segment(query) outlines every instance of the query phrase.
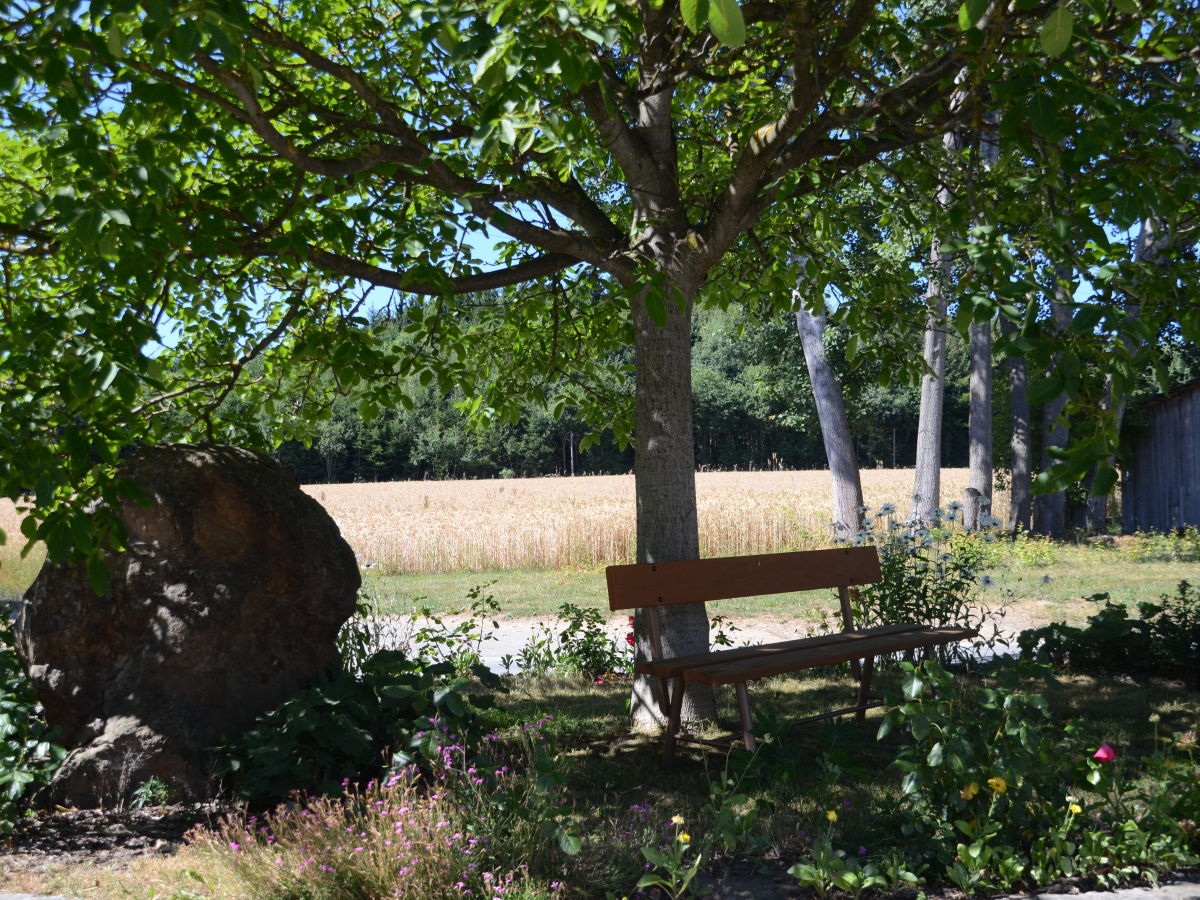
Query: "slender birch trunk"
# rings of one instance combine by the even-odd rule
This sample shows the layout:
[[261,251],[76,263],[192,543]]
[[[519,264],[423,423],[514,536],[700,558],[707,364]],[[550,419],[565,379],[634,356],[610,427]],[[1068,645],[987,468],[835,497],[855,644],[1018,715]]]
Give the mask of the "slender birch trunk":
[[[930,253],[931,270],[925,297],[927,310],[923,357],[928,370],[922,378],[914,478],[913,505],[910,518],[913,522],[926,525],[933,524],[940,501],[941,438],[944,408],[944,382],[946,358],[946,317],[948,300],[946,293],[951,273],[951,256],[942,250],[941,240],[934,235]],[[943,136],[943,145],[949,157],[960,149],[961,143],[958,133],[948,132]],[[951,191],[946,183],[937,192],[937,202],[945,209],[951,202]]]
[[797,303],[796,323],[809,373],[833,486],[833,524],[835,541],[851,540],[861,530],[863,502],[860,474],[845,408],[842,388],[825,355],[823,338],[826,325],[826,314],[811,314],[801,303]]
[[[1006,527],[1009,532],[1015,534],[1019,529],[1029,530],[1031,526],[1032,501],[1031,492],[1032,473],[1031,468],[1031,424],[1028,394],[1028,374],[1025,358],[1011,355],[1007,360],[1009,381],[1012,431],[1010,446],[1012,456],[1009,518]],[[1015,331],[1016,326],[1010,321],[1001,316],[1000,323],[1001,330],[1007,334]]]
[[[972,323],[969,330],[969,389],[970,393],[968,433],[969,439],[969,477],[963,504],[963,527],[970,531],[978,530],[984,515],[990,515],[992,510],[994,463],[992,424],[993,402],[993,339],[992,322]],[[998,162],[999,152],[998,136],[985,129],[979,138],[980,162],[985,170],[989,170]],[[988,112],[983,119],[990,126],[998,125],[998,114]],[[977,210],[976,221],[986,223],[986,214]]]
[[[1141,221],[1136,247],[1136,260],[1164,267],[1167,254],[1172,245],[1170,236],[1166,231],[1160,219],[1148,218]],[[1107,526],[1109,494],[1093,494],[1089,492],[1086,514],[1084,525],[1088,532],[1094,534],[1103,533]],[[1120,431],[1127,405],[1123,391],[1120,399],[1114,402],[1115,390],[1112,373],[1106,375],[1105,383],[1106,401],[1109,406],[1116,431]],[[1127,334],[1121,339],[1127,352],[1132,355],[1140,349],[1140,341]],[[1140,316],[1141,304],[1136,302],[1127,302],[1125,311],[1126,319],[1136,320]],[[1113,459],[1108,458],[1108,465],[1113,465]]]
[[[1050,447],[1065,447],[1070,437],[1069,425],[1063,415],[1067,400],[1066,393],[1061,393],[1046,403],[1043,409],[1041,470],[1049,468],[1054,462],[1048,451]],[[1065,536],[1067,524],[1066,491],[1040,495],[1035,498],[1033,509],[1033,528],[1037,533],[1058,538]],[[1056,280],[1054,291],[1055,297],[1051,304],[1053,327],[1057,333],[1063,333],[1069,328],[1072,316],[1072,271],[1064,265],[1054,264]],[[1052,372],[1057,364],[1057,354],[1049,367]]]

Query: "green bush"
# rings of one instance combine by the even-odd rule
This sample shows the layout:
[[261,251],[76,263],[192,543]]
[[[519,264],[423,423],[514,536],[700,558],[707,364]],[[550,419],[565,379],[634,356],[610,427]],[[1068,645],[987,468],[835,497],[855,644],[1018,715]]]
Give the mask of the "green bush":
[[35,791],[48,783],[54,771],[65,756],[67,751],[54,743],[54,732],[47,730],[25,670],[14,649],[11,623],[6,615],[0,618],[0,833],[9,833],[25,810],[25,801]]
[[479,647],[489,636],[486,613],[495,611],[495,601],[475,587],[470,593],[474,615],[459,625],[447,626],[438,618],[425,612],[422,624],[409,639],[407,651],[380,649],[386,625],[366,597],[361,597],[355,616],[344,626],[337,641],[344,660],[341,668],[257,719],[255,728],[225,742],[218,754],[218,774],[230,776],[240,796],[260,803],[281,799],[299,789],[326,795],[336,793],[347,783],[375,776],[390,766],[429,760],[442,744],[465,739],[475,726],[477,711],[491,706],[491,690],[501,689],[501,681],[480,660]]
[[1056,623],[1023,632],[1017,637],[1022,656],[1086,671],[1097,671],[1179,678],[1193,688],[1200,687],[1200,593],[1188,581],[1181,581],[1175,595],[1161,595],[1158,603],[1142,602],[1137,603],[1139,618],[1132,618],[1126,605],[1110,603],[1107,594],[1098,594],[1089,599],[1103,605],[1095,615],[1089,617],[1085,628]]
[[[980,587],[988,578],[979,574],[983,566],[982,537],[953,534],[946,528],[917,528],[894,520],[894,508],[889,505],[881,508],[877,517],[867,519],[866,529],[858,538],[859,543],[875,543],[879,553],[882,575],[880,583],[861,587],[853,596],[852,609],[856,624],[861,628],[908,622],[977,628],[981,637],[973,644],[951,644],[931,650],[943,663],[978,655],[993,657],[998,646],[1008,646],[1001,636],[999,625],[1006,612],[1004,604],[993,608],[980,600]],[[957,505],[952,505],[948,519],[957,513]]]
[[1052,676],[1049,667],[1026,663],[1002,665],[982,687],[954,677],[931,661],[919,666],[904,664],[903,699],[890,709],[880,729],[880,736],[902,727],[911,737],[894,762],[904,772],[901,834],[909,857],[936,880],[949,880],[967,894],[1043,885],[1065,876],[1087,874],[1105,883],[1156,879],[1161,872],[1196,862],[1197,833],[1183,824],[1195,803],[1197,768],[1189,750],[1178,756],[1159,755],[1147,764],[1148,776],[1131,786],[1123,783],[1113,749],[1092,755],[1097,742],[1087,740],[1074,724],[1063,727],[1051,719],[1045,698],[1029,686]]
[[514,666],[524,674],[536,677],[552,674],[577,676],[592,680],[608,674],[630,672],[633,664],[633,645],[621,646],[613,643],[605,628],[605,618],[599,609],[581,607],[572,603],[562,603],[557,612],[558,623],[555,627],[539,626],[538,632],[531,636],[515,657],[507,656],[503,660],[506,670]]
[[1157,561],[1190,562],[1200,561],[1200,529],[1190,526],[1185,528],[1164,532],[1137,532],[1131,536],[1127,553],[1136,561]]

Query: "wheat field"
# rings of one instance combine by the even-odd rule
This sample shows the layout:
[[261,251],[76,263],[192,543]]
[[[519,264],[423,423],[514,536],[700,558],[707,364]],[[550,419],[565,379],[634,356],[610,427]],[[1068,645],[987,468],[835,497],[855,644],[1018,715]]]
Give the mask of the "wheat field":
[[[518,568],[587,569],[633,561],[635,540],[634,484],[632,475],[313,485],[303,488],[329,511],[363,564],[371,563],[377,574],[432,573]],[[830,543],[831,487],[828,471],[813,471],[709,472],[697,474],[698,512],[702,556],[716,556],[815,548]],[[889,502],[904,516],[911,506],[912,469],[862,471],[865,502],[872,510]],[[0,500],[0,526],[11,538],[2,553],[4,566],[11,569],[23,540],[13,503]],[[945,469],[942,473],[943,503],[961,498],[967,479],[966,469]],[[1008,498],[997,494],[995,515],[1004,517]],[[40,552],[24,566],[36,565]]]
[[[591,568],[633,561],[635,536],[634,482],[631,475],[520,479],[309,485],[304,489],[324,505],[362,561],[372,563],[381,574],[477,571],[511,568]],[[827,471],[711,472],[697,474],[698,513],[702,556],[715,556],[803,549],[827,545],[830,539],[831,485]],[[864,502],[873,509],[891,502],[903,516],[911,504],[913,471],[903,470],[863,470]],[[967,479],[966,469],[945,469],[942,474],[943,502],[961,498]],[[995,514],[1004,516],[1007,499],[998,495]]]

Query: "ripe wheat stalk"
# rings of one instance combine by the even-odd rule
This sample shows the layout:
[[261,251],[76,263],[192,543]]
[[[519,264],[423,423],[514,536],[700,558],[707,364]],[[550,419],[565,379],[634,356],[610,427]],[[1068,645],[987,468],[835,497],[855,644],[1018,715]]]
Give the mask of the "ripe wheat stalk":
[[[363,563],[372,563],[380,574],[479,571],[510,568],[588,569],[633,561],[635,549],[634,485],[632,475],[463,481],[376,483],[308,486],[304,489],[326,507]],[[713,556],[773,552],[828,546],[831,542],[831,485],[827,471],[703,473],[697,474],[698,514],[702,556]],[[911,506],[912,470],[863,470],[864,501],[872,509],[891,502],[903,516]],[[967,482],[966,469],[945,469],[942,474],[944,504],[961,497]],[[993,512],[1000,518],[1006,514],[1007,498],[1000,494]]]

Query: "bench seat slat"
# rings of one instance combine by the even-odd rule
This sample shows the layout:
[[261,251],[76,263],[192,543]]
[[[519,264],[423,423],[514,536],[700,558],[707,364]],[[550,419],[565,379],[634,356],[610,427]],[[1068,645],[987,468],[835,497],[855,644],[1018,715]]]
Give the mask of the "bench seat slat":
[[761,645],[712,651],[639,663],[634,669],[639,673],[659,677],[674,678],[687,669],[699,666],[731,662],[744,659],[759,658],[776,653],[845,643],[852,636],[867,636],[903,632],[926,627],[916,623],[903,623],[880,626],[851,633],[831,633]]
[[859,637],[863,632],[842,634],[838,643],[784,651],[764,656],[757,656],[685,669],[682,674],[684,680],[716,686],[739,683],[785,673],[922,647],[955,642],[977,636],[978,632],[974,629],[959,627],[918,626],[914,629],[888,634],[876,634]]

